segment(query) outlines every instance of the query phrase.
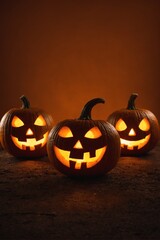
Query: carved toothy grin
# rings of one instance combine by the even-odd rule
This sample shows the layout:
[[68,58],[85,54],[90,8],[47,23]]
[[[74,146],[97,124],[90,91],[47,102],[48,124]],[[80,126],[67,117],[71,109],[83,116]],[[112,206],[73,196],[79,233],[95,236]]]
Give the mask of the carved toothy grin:
[[70,158],[70,151],[62,150],[55,146],[54,145],[54,149],[56,156],[61,163],[66,166],[70,168],[71,162],[75,162],[74,168],[77,169],[81,169],[83,163],[87,164],[86,165],[86,168],[90,168],[97,164],[101,159],[102,159],[107,147],[106,146],[102,148],[95,150],[95,157],[90,157],[90,152],[85,152],[83,155],[83,159]]
[[126,146],[128,150],[133,150],[136,146],[138,150],[139,149],[140,149],[145,146],[148,142],[150,138],[151,134],[147,135],[144,139],[133,141],[131,141],[120,138],[121,143],[121,147],[124,148],[126,147],[124,146]]
[[36,138],[27,138],[26,141],[19,141],[18,138],[17,138],[13,136],[11,136],[12,138],[13,143],[20,149],[23,150],[29,149],[30,151],[34,151],[36,146],[38,146],[43,147],[46,143],[47,142],[48,132],[46,132],[43,136],[43,138],[37,141]]

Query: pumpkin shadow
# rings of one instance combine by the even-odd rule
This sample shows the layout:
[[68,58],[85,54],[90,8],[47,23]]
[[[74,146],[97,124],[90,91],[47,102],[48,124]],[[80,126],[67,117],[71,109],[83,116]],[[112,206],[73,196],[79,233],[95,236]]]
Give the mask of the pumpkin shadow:
[[58,172],[57,173],[53,182],[52,183],[54,186],[55,184],[55,182],[62,186],[63,191],[64,191],[64,187],[69,190],[69,192],[79,191],[81,189],[87,190],[88,187],[90,189],[91,186],[95,186],[95,187],[100,184],[109,182],[111,181],[108,181],[110,178],[108,174],[102,176],[86,177],[79,177],[63,175],[62,173]]

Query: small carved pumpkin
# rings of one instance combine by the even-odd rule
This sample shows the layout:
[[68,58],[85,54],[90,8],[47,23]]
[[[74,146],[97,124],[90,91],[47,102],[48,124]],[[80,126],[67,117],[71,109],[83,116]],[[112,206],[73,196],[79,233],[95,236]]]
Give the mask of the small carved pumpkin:
[[118,132],[120,136],[121,144],[121,154],[124,155],[139,155],[147,153],[149,151],[154,148],[154,147],[157,143],[159,139],[159,126],[158,121],[155,116],[151,111],[143,109],[137,109],[135,106],[135,99],[136,99],[138,95],[137,93],[133,93],[130,97],[128,104],[127,109],[122,109],[118,111],[113,112],[108,118],[108,121],[115,127]]
[[51,131],[49,135],[47,147],[48,151],[48,155],[50,160],[59,171],[67,175],[76,176],[96,176],[104,174],[113,168],[116,164],[118,160],[120,153],[120,141],[119,136],[117,132],[113,126],[105,121],[101,120],[91,120],[91,111],[94,105],[98,103],[104,103],[104,100],[100,98],[95,98],[90,101],[85,105],[79,118],[77,119],[73,119],[65,120],[57,124]]
[[8,151],[11,155],[22,158],[32,158],[41,157],[47,154],[46,145],[48,137],[49,132],[52,127],[52,120],[51,116],[46,113],[42,110],[35,108],[30,108],[30,104],[28,100],[25,96],[20,97],[22,104],[22,108],[18,109],[14,108],[8,111],[3,117],[1,121],[0,132],[2,145],[6,151]]

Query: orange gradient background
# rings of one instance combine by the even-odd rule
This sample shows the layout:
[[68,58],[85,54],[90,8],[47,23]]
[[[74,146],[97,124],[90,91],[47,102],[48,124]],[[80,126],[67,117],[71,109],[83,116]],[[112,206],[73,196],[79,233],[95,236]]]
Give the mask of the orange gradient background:
[[55,123],[67,118],[74,118],[79,117],[83,105],[89,100],[96,97],[101,97],[105,99],[107,103],[97,105],[93,110],[93,118],[100,119],[106,119],[109,114],[116,110],[127,106],[127,102],[129,97],[132,92],[137,92],[139,96],[136,101],[137,107],[151,110],[157,117],[160,121],[160,96],[159,92],[160,66],[160,1],[143,0],[125,1],[89,0],[82,0],[38,1],[2,0],[0,4],[0,13],[1,37],[0,42],[1,50],[0,57],[1,65],[0,77],[1,83],[0,106],[0,117],[11,108],[21,106],[19,98],[22,94],[26,95],[29,99],[33,107],[38,107],[45,110],[53,116]]

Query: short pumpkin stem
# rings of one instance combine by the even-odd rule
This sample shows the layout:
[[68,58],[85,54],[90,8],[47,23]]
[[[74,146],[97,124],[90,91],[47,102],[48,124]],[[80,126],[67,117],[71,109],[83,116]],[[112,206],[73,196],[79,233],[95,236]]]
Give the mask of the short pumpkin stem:
[[130,110],[135,110],[136,109],[135,104],[135,100],[138,96],[138,94],[136,93],[132,93],[128,101],[128,104],[127,109]]
[[26,96],[22,95],[20,98],[20,99],[22,102],[22,108],[21,106],[22,109],[29,108],[30,108],[30,103]]
[[80,117],[77,119],[82,120],[90,120],[91,118],[91,111],[94,106],[99,103],[105,103],[105,100],[101,98],[95,98],[86,103],[83,109],[82,110]]

